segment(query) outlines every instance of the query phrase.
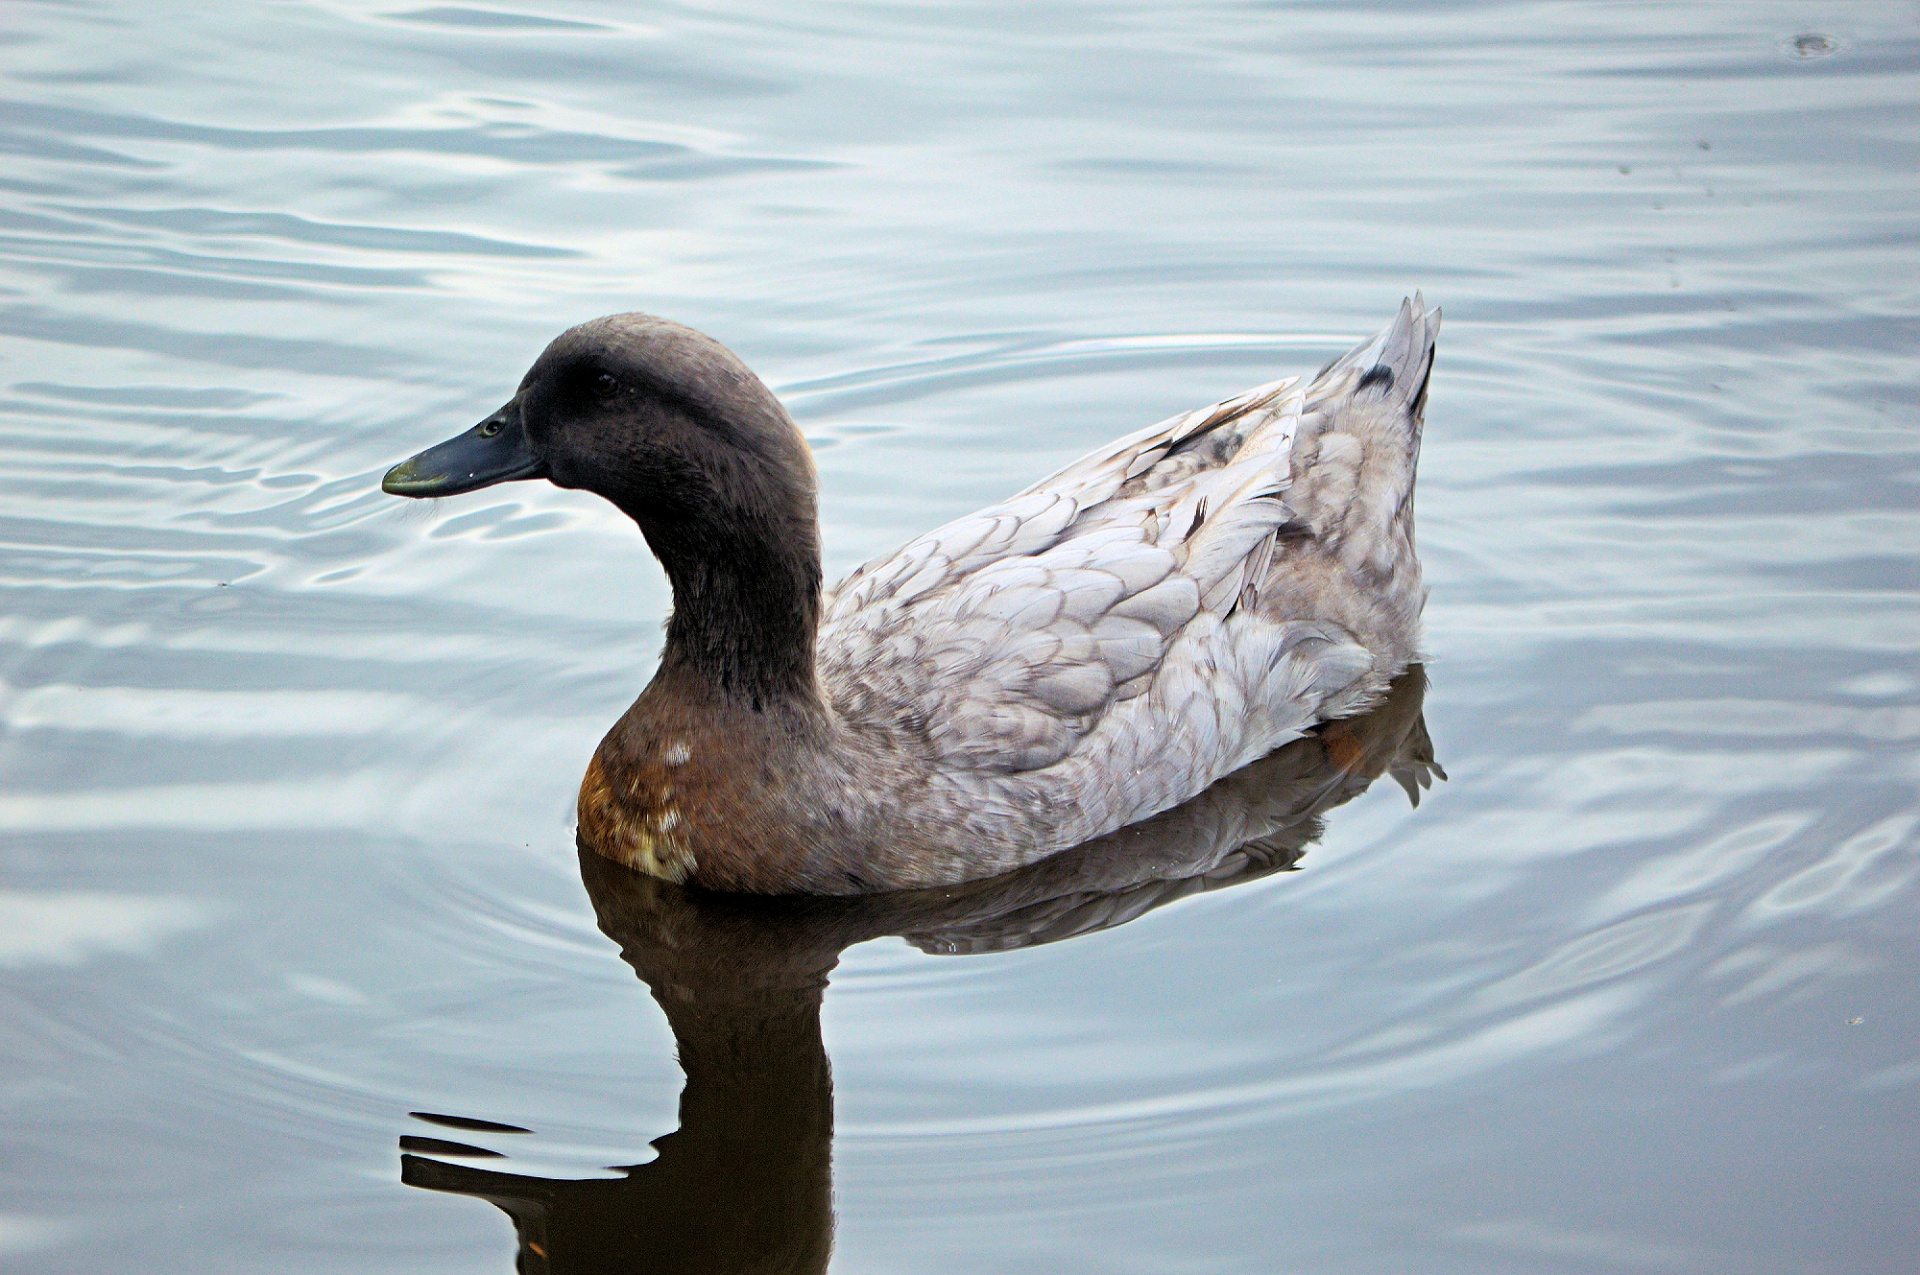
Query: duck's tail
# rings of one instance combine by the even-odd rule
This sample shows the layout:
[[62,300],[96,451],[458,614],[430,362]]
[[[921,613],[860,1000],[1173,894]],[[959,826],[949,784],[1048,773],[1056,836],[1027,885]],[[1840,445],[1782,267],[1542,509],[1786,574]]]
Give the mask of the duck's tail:
[[1324,367],[1309,390],[1309,405],[1316,389],[1340,381],[1345,370],[1358,371],[1356,390],[1371,389],[1384,403],[1399,404],[1403,413],[1415,423],[1415,440],[1423,414],[1441,316],[1440,308],[1426,309],[1423,294],[1417,291],[1411,299],[1404,299],[1395,321],[1380,333]]
[[[1380,554],[1396,555],[1402,550],[1389,531],[1403,525],[1410,543],[1413,492],[1427,395],[1441,315],[1439,309],[1428,310],[1417,292],[1385,330],[1328,365],[1307,389],[1291,457],[1286,503],[1309,526],[1320,543],[1359,551],[1351,566],[1361,567]],[[1373,564],[1386,570],[1388,561]]]
[[1291,450],[1283,498],[1289,514],[1262,590],[1269,613],[1279,618],[1314,616],[1340,625],[1376,657],[1370,676],[1355,685],[1357,695],[1374,691],[1417,656],[1425,589],[1414,545],[1413,498],[1424,411],[1440,315],[1415,294],[1386,329],[1327,366],[1306,389]]
[[1401,440],[1409,469],[1416,464],[1441,315],[1439,308],[1427,310],[1422,293],[1417,292],[1412,299],[1404,299],[1395,320],[1387,328],[1323,368],[1307,391],[1306,411],[1325,410],[1337,415],[1365,418],[1376,433]]

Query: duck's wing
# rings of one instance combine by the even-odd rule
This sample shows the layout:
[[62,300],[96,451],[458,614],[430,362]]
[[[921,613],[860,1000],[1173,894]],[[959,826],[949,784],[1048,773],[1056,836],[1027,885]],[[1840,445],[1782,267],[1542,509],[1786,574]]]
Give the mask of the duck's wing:
[[[1004,778],[1072,763],[1076,786],[1111,789],[1095,803],[1129,819],[1163,808],[1328,715],[1322,708],[1371,669],[1373,657],[1350,633],[1311,614],[1278,618],[1259,605],[1290,532],[1314,532],[1289,506],[1293,450],[1308,397],[1296,378],[1272,383],[1121,439],[1002,503],[944,526],[854,573],[828,597],[818,649],[824,689],[844,721],[922,748],[936,776]],[[1421,312],[1404,309],[1394,327],[1334,365],[1347,382],[1347,362],[1370,351],[1379,358],[1423,338]]]
[[890,720],[926,741],[943,767],[1008,773],[1042,768],[1064,759],[1110,708],[1148,690],[1175,638],[1202,612],[1231,613],[1290,514],[1280,496],[1302,397],[1295,379],[1272,384],[1125,438],[1007,501],[938,529],[850,576],[828,599],[820,646],[823,681],[840,714],[858,724]]

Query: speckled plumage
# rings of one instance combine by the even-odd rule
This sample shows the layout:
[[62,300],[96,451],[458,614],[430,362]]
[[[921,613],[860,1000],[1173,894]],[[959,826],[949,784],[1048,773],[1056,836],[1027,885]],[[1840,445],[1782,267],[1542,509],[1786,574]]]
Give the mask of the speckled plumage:
[[1424,587],[1413,545],[1412,499],[1424,394],[1439,317],[1415,299],[1388,330],[1333,364],[1304,390],[1295,378],[1272,383],[1117,441],[1004,502],[940,528],[854,573],[827,596],[817,649],[822,688],[836,716],[874,749],[905,762],[895,810],[905,825],[939,828],[953,849],[944,856],[922,852],[904,884],[927,884],[1010,869],[1166,809],[1322,721],[1356,712],[1415,657]]
[[[1323,721],[1360,712],[1416,657],[1424,588],[1413,542],[1413,482],[1439,315],[1415,297],[1384,332],[1333,363],[1308,385],[1282,380],[1118,440],[1005,501],[924,535],[821,593],[811,466],[797,432],[772,395],[723,347],[688,329],[643,315],[616,316],[574,329],[550,346],[506,409],[525,421],[520,467],[605,495],[637,520],[674,581],[676,609],[658,676],[602,743],[581,790],[580,839],[605,856],[671,880],[756,892],[846,893],[948,884],[1005,872],[1165,810]],[[566,397],[583,366],[617,388],[583,406]]]

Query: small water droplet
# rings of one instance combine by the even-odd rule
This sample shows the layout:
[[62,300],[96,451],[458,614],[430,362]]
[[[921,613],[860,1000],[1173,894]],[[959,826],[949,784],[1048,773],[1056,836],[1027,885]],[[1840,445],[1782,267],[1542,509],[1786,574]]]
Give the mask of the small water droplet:
[[1834,52],[1838,46],[1837,41],[1825,35],[1817,33],[1803,33],[1793,38],[1788,45],[1788,51],[1793,56],[1804,59],[1810,59],[1824,57]]

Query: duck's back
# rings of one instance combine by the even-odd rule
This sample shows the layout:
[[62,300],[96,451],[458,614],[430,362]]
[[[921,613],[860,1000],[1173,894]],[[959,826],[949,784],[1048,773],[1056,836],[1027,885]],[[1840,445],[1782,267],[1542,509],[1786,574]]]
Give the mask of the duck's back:
[[1386,331],[1329,366],[1308,388],[1283,380],[1117,441],[1004,502],[947,525],[856,571],[828,597],[818,646],[822,686],[847,737],[851,785],[883,779],[902,837],[897,884],[933,884],[1007,869],[1157,813],[1323,721],[1362,709],[1416,653],[1423,588],[1413,548],[1412,499],[1426,384],[1440,315],[1414,299]]

